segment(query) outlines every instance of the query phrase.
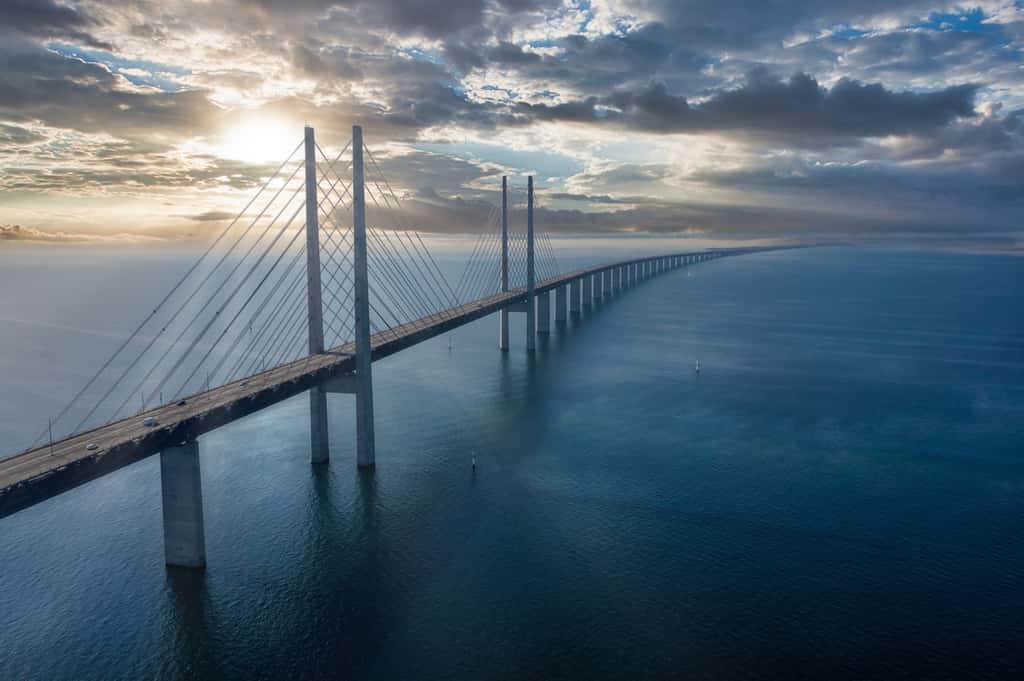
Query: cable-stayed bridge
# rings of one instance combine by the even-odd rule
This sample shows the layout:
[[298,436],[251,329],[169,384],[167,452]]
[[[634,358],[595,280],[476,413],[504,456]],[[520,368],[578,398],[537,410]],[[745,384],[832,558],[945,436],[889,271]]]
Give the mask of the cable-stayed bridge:
[[509,349],[509,313],[526,314],[526,350],[534,350],[537,336],[601,299],[670,269],[765,248],[718,249],[624,260],[562,273],[547,235],[535,229],[533,177],[529,177],[523,202],[512,201],[507,180],[503,178],[501,203],[493,209],[457,282],[451,284],[415,229],[375,155],[364,143],[357,125],[348,144],[328,155],[317,143],[313,129],[306,128],[305,137],[245,206],[61,410],[44,425],[30,449],[0,461],[0,518],[154,454],[160,454],[166,562],[170,565],[201,567],[206,564],[198,436],[305,391],[309,395],[312,463],[328,462],[327,393],[354,394],[358,466],[369,469],[375,465],[372,362],[487,315],[498,313],[500,349]]

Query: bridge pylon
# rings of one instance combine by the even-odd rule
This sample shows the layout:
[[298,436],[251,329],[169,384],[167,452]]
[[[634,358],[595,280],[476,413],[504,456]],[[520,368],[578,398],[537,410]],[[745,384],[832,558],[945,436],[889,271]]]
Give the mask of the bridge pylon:
[[360,468],[369,468],[375,466],[375,444],[372,377],[372,351],[370,325],[365,193],[362,126],[354,125],[352,129],[353,245],[354,277],[354,309],[356,356],[356,397],[357,463]]
[[[509,275],[508,210],[508,177],[503,175],[502,180],[501,234],[500,289],[502,293],[509,291]],[[506,352],[509,348],[509,312],[507,308],[503,308],[499,313],[499,349]]]
[[534,351],[536,347],[536,324],[537,316],[535,286],[535,254],[534,231],[534,176],[528,176],[527,225],[527,287],[526,310],[527,317],[526,324],[526,345],[527,351]]
[[[308,345],[309,355],[323,354],[324,343],[322,293],[319,224],[319,208],[316,146],[314,129],[306,125],[304,133],[305,212],[307,308]],[[327,462],[329,458],[327,399],[325,391],[319,386],[314,386],[309,391],[311,460],[314,464]]]

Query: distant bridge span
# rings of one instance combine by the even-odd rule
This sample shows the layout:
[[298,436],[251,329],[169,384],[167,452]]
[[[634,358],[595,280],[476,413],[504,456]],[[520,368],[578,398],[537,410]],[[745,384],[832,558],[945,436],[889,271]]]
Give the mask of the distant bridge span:
[[[374,266],[385,267],[401,260],[386,252],[390,246],[366,230],[362,132],[358,125],[352,130],[352,183],[345,187],[335,175],[325,194],[323,178],[317,179],[317,150],[312,129],[306,128],[305,181],[305,244],[281,279],[306,255],[306,271],[295,279],[305,293],[309,352],[265,370],[242,373],[240,378],[150,408],[142,410],[99,426],[56,439],[0,461],[0,519],[154,454],[160,454],[165,553],[167,565],[200,568],[206,565],[198,439],[202,434],[304,392],[310,395],[311,459],[314,464],[328,461],[326,393],[350,393],[356,396],[356,430],[358,465],[368,468],[375,464],[373,423],[372,362],[494,313],[500,313],[499,348],[508,349],[508,312],[526,313],[526,348],[533,350],[536,335],[550,332],[552,320],[562,322],[599,299],[613,295],[655,275],[712,259],[773,249],[769,247],[717,249],[629,259],[538,279],[535,272],[532,176],[528,184],[526,243],[522,246],[526,287],[509,286],[508,190],[503,179],[500,244],[481,257],[500,259],[500,291],[371,332],[371,314],[381,315],[374,307],[368,274],[367,235],[377,239]],[[337,286],[336,274],[351,283],[352,323],[351,340],[325,349],[322,293],[336,295],[321,285],[320,272],[327,272]],[[351,277],[322,268],[320,221],[337,224],[337,213],[343,201],[338,185],[351,197],[352,228],[341,237],[326,234],[327,240],[352,238],[350,258]],[[216,319],[228,318],[227,304],[241,289],[249,294],[213,345],[220,341],[287,252],[286,247],[256,285],[245,276],[185,352],[190,352]],[[382,280],[406,287],[391,293],[396,307],[416,278],[393,269],[382,273]],[[291,309],[289,319],[279,318],[277,325],[300,327],[299,309]],[[209,348],[188,378],[192,377],[211,354]],[[250,319],[248,331],[265,304],[265,300]],[[374,182],[383,201],[388,199],[378,183]],[[180,359],[170,370],[182,372]],[[273,249],[259,255],[258,266]]]

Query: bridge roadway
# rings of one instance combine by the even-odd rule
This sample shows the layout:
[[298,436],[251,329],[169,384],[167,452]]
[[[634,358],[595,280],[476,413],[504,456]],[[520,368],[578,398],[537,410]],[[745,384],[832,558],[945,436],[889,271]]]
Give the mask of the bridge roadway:
[[[355,343],[351,342],[319,354],[300,359],[186,398],[182,406],[175,403],[160,406],[76,435],[0,460],[0,518],[4,517],[159,452],[165,448],[197,437],[228,423],[301,393],[326,380],[355,372]],[[376,334],[371,339],[374,361],[526,300],[526,289],[514,289],[452,308]],[[549,278],[534,285],[536,294],[548,292],[577,279],[635,264],[688,256],[711,258],[768,250],[763,247],[682,253],[629,260],[586,268]],[[142,420],[151,416],[157,419],[157,426],[145,427]],[[86,448],[91,442],[97,446],[91,450]]]

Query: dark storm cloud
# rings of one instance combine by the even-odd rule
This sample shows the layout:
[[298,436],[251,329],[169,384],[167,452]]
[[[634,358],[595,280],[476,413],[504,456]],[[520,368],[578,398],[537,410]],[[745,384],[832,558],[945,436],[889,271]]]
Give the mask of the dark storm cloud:
[[878,163],[824,164],[792,159],[785,162],[731,171],[702,171],[691,179],[742,194],[760,197],[769,204],[777,202],[770,197],[786,197],[786,206],[797,206],[845,221],[861,220],[865,225],[875,222],[907,230],[933,231],[1018,230],[1024,218],[1024,199],[1019,190],[1024,174],[1024,151],[1019,149],[1003,157],[1008,164],[1019,164],[1018,170],[1001,173],[987,167],[968,169],[957,166],[939,166],[915,172],[908,172],[896,165]]
[[825,3],[818,0],[775,0],[760,2],[745,0],[624,0],[623,7],[645,17],[652,17],[668,26],[679,42],[716,49],[748,49],[767,44],[776,44],[799,31],[814,32],[840,24],[857,25],[881,16],[924,17],[931,11],[944,8],[945,3],[928,0],[831,0]]
[[98,23],[94,18],[67,4],[59,4],[51,0],[4,0],[0,9],[0,40],[4,32],[17,32],[28,36],[47,39],[62,39],[74,41],[94,47],[109,48],[109,44],[95,38],[90,32]]
[[780,136],[813,146],[827,140],[909,134],[941,128],[960,118],[975,116],[974,97],[978,89],[977,85],[957,85],[934,92],[892,92],[879,83],[869,84],[843,79],[830,89],[823,87],[811,75],[797,74],[785,81],[755,70],[742,88],[717,92],[705,102],[691,106],[685,97],[670,94],[663,83],[653,83],[639,92],[618,92],[601,99],[595,98],[556,105],[519,104],[516,111],[532,119],[613,124],[646,131],[661,132],[741,131],[757,135]]
[[180,134],[186,130],[206,129],[219,112],[201,91],[186,90],[176,92],[127,90],[115,75],[102,66],[74,58],[67,58],[27,41],[12,41],[0,46],[0,118],[15,121],[39,121],[50,126],[90,132],[105,132],[126,137],[164,133]]
[[602,90],[634,82],[643,82],[657,75],[677,83],[689,82],[698,78],[699,70],[708,64],[708,57],[694,52],[674,42],[674,36],[663,24],[653,23],[622,34],[593,37],[570,35],[553,40],[549,46],[558,50],[556,55],[542,55],[526,51],[522,47],[505,42],[492,46],[450,41],[445,46],[446,57],[461,71],[490,67],[515,72],[519,77],[545,85],[583,91]]
[[257,0],[254,4],[277,16],[293,15],[297,12],[320,16],[333,14],[342,16],[349,22],[359,26],[382,29],[401,34],[419,34],[435,38],[443,38],[459,32],[477,33],[491,16],[512,16],[546,7],[558,7],[558,0],[446,0],[442,3],[432,0]]
[[926,136],[911,137],[891,151],[891,159],[899,161],[915,161],[928,160],[938,162],[947,157],[947,163],[956,163],[976,165],[988,159],[1002,159],[1009,155],[1024,154],[1024,108],[1009,113],[1004,116],[989,116],[979,120],[966,121],[943,129]]

